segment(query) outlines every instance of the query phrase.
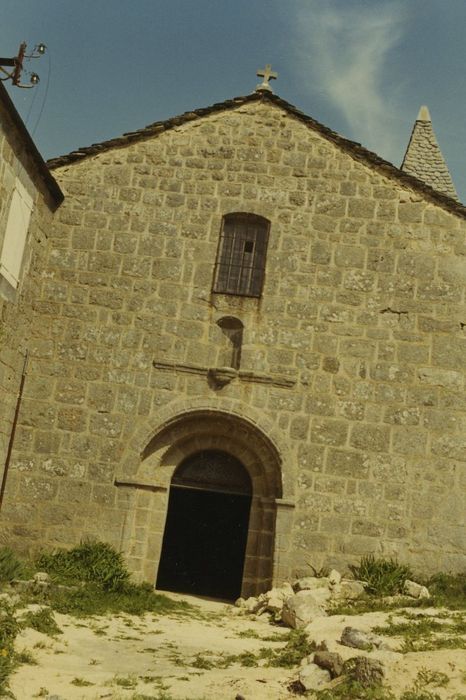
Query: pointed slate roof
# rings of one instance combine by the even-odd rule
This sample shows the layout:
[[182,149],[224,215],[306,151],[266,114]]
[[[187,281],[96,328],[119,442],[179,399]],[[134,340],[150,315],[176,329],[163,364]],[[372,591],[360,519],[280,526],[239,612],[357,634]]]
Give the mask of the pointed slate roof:
[[237,108],[255,101],[272,103],[317,132],[361,162],[375,169],[386,177],[390,177],[422,194],[423,196],[441,206],[447,210],[466,218],[466,207],[458,199],[433,188],[432,185],[401,169],[365,148],[360,144],[345,138],[306,114],[277,95],[266,91],[256,91],[248,95],[231,99],[203,108],[190,111],[163,121],[156,122],[136,131],[123,134],[122,136],[81,148],[68,154],[49,159],[47,164],[51,170],[79,162],[86,158],[91,157],[115,148],[119,148],[157,136],[164,132],[189,122],[198,120],[216,113]]
[[430,114],[427,106],[421,106],[411,134],[410,140],[401,166],[401,170],[418,178],[434,189],[458,201],[458,196],[449,171],[435,136],[432,125]]

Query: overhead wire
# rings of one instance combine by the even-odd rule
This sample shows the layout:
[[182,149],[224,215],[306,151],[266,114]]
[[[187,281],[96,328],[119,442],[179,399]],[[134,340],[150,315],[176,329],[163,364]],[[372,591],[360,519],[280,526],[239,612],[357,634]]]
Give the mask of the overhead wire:
[[51,70],[51,60],[50,51],[48,50],[46,54],[48,59],[47,73],[47,77],[45,89],[41,107],[34,127],[31,132],[31,136],[35,136],[34,135],[42,117],[43,112],[46,104],[50,84]]

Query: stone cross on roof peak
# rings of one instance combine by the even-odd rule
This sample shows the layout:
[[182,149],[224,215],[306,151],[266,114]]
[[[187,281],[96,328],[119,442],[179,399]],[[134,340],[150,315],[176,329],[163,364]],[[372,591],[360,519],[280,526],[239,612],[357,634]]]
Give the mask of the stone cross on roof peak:
[[266,91],[273,92],[269,84],[269,80],[276,79],[278,78],[278,73],[272,72],[271,68],[271,64],[266,64],[265,69],[259,69],[256,74],[260,77],[263,77],[263,82],[256,86],[256,91],[261,91],[265,90]]

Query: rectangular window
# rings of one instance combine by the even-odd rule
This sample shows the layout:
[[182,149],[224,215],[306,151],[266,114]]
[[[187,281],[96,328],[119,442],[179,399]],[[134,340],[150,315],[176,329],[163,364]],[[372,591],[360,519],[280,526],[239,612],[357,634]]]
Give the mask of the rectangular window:
[[251,214],[229,214],[224,217],[217,258],[213,292],[257,297],[261,295],[264,279],[269,226],[269,222],[264,218]]
[[25,247],[27,235],[33,204],[33,200],[27,191],[18,179],[16,179],[15,188],[12,195],[0,259],[0,275],[4,277],[13,288],[17,288],[19,281],[21,268]]

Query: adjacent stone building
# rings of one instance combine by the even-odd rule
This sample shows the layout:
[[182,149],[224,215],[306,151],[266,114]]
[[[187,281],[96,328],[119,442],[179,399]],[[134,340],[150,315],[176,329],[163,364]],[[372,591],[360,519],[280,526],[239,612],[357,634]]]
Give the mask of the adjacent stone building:
[[7,540],[30,547],[72,545],[85,536],[102,537],[123,551],[137,575],[160,586],[226,597],[257,592],[282,579],[328,564],[343,568],[364,554],[393,555],[422,571],[465,569],[466,409],[465,378],[466,333],[466,210],[461,204],[323,126],[263,88],[252,94],[183,115],[52,161],[50,166],[66,197],[51,225],[50,242],[29,308],[33,321],[28,344],[31,359],[0,524]]
[[53,213],[64,197],[41,157],[1,82],[0,84],[0,484],[3,484],[4,471],[10,444],[17,397],[31,333],[33,310],[33,300],[41,294],[38,279],[42,272],[46,253],[46,243]]

